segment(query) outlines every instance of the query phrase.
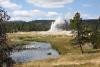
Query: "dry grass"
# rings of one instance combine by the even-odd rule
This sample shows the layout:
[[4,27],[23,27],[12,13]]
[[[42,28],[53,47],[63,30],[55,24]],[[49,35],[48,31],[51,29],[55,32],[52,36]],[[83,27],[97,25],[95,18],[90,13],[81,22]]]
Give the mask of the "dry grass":
[[77,55],[64,55],[57,59],[51,59],[39,61],[35,61],[27,63],[21,64],[17,65],[19,64],[15,65],[15,67],[99,67],[100,65],[100,52],[99,54],[95,53],[97,54],[91,54]]
[[57,50],[58,52],[59,50],[60,56],[60,57],[56,59],[49,59],[38,61],[32,61],[27,63],[19,64],[15,64],[14,67],[100,67],[100,49],[96,50],[92,49],[88,49],[85,47],[84,49],[86,53],[82,55],[80,50],[79,47],[77,47],[71,44],[70,40],[72,40],[72,37],[71,37],[64,35],[48,35],[42,36],[44,35],[38,35],[33,33],[29,33],[30,32],[26,33],[8,33],[8,37],[12,43],[20,43],[17,45],[21,45],[27,43],[31,41],[38,41],[42,42],[40,41],[46,42],[50,42],[53,48]]
[[[11,34],[12,33],[8,34],[8,38],[12,41],[10,42],[15,42],[13,43],[17,42],[20,46],[21,44],[22,43],[27,42],[25,43],[32,41],[38,41],[43,42],[47,42],[51,43],[52,47],[57,50],[58,50],[59,53],[62,54],[70,53],[70,49],[74,49],[73,48],[70,43],[70,41],[72,38],[73,37],[69,37],[65,35],[64,36],[62,35],[44,35],[46,36],[41,35],[37,35],[35,34],[34,36],[34,33],[22,33],[24,34],[20,33],[13,33]],[[72,53],[72,50],[71,51]]]

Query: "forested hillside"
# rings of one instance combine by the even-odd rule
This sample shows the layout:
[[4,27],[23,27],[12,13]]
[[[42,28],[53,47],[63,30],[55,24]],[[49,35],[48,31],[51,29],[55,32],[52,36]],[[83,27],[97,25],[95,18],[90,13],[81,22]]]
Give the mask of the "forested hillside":
[[45,31],[49,30],[50,26],[53,21],[54,20],[34,20],[36,21],[31,21],[27,22],[23,21],[9,21],[5,23],[7,30],[7,32],[14,32],[23,31],[21,32],[27,31],[25,32],[32,31]]
[[100,30],[100,25],[99,20],[95,19],[88,19],[86,20],[82,20],[83,23],[87,29],[94,32],[96,29],[97,27],[99,32]]
[[[34,20],[36,21],[31,21],[27,22],[23,21],[9,21],[3,24],[5,24],[6,25],[7,31],[8,32],[12,33],[10,32],[16,32],[20,31],[24,32],[25,30],[25,32],[34,31],[45,31],[49,30],[52,22],[54,22],[54,20]],[[96,19],[89,19],[81,21],[86,24],[88,26],[90,27],[88,28],[95,28],[93,27],[97,24],[95,23],[99,21]],[[67,28],[65,29],[70,30],[71,29],[70,26],[66,26]],[[99,27],[100,27],[100,26],[99,25]]]

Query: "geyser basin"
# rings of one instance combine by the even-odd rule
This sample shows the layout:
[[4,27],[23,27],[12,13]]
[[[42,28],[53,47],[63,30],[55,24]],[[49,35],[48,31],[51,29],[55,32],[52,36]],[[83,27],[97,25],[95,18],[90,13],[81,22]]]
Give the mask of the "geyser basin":
[[[21,47],[25,49],[26,47],[26,50],[22,50],[13,52],[11,56],[14,61],[18,63],[18,62],[22,62],[21,63],[35,60],[41,60],[51,58],[58,58],[59,56],[59,54],[56,50],[52,49],[51,44],[49,43],[37,42],[33,42],[28,45],[22,46],[24,47]],[[29,48],[30,48],[30,49],[29,50]]]
[[68,21],[66,21],[62,18],[60,17],[56,19],[54,23],[53,21],[50,28],[48,31],[39,31],[25,32],[16,32],[19,34],[28,34],[31,35],[29,34],[36,35],[64,35],[71,36],[75,35],[71,32],[73,31],[66,31],[66,29],[68,25]]

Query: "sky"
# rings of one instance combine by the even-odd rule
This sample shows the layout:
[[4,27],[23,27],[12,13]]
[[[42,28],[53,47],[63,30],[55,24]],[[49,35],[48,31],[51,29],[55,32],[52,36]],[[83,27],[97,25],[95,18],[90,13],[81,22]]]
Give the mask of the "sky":
[[38,20],[48,20],[53,19],[53,20],[57,18],[57,17],[61,17],[65,19],[71,19],[77,11],[78,12],[79,12],[81,16],[81,18],[86,19],[98,19],[98,18],[100,15],[100,0],[0,0],[0,7],[2,7],[9,13],[7,14],[11,16],[11,19],[9,20],[21,20],[25,21]]

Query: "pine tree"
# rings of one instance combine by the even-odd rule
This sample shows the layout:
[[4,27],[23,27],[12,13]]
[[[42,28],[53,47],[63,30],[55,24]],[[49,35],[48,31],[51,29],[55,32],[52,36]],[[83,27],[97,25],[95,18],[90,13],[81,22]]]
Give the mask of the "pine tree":
[[71,24],[72,30],[73,28],[76,32],[77,30],[77,34],[75,38],[76,44],[80,46],[81,52],[83,55],[82,43],[83,45],[83,39],[82,41],[83,37],[83,32],[82,28],[83,30],[82,26],[83,24],[82,23],[82,19],[80,17],[80,13],[77,12],[74,17],[71,21],[70,26]]
[[3,66],[4,63],[8,63],[9,59],[10,52],[9,47],[7,43],[6,30],[5,25],[3,23],[8,20],[9,20],[10,16],[8,16],[6,11],[2,8],[0,6],[0,67],[4,67]]

